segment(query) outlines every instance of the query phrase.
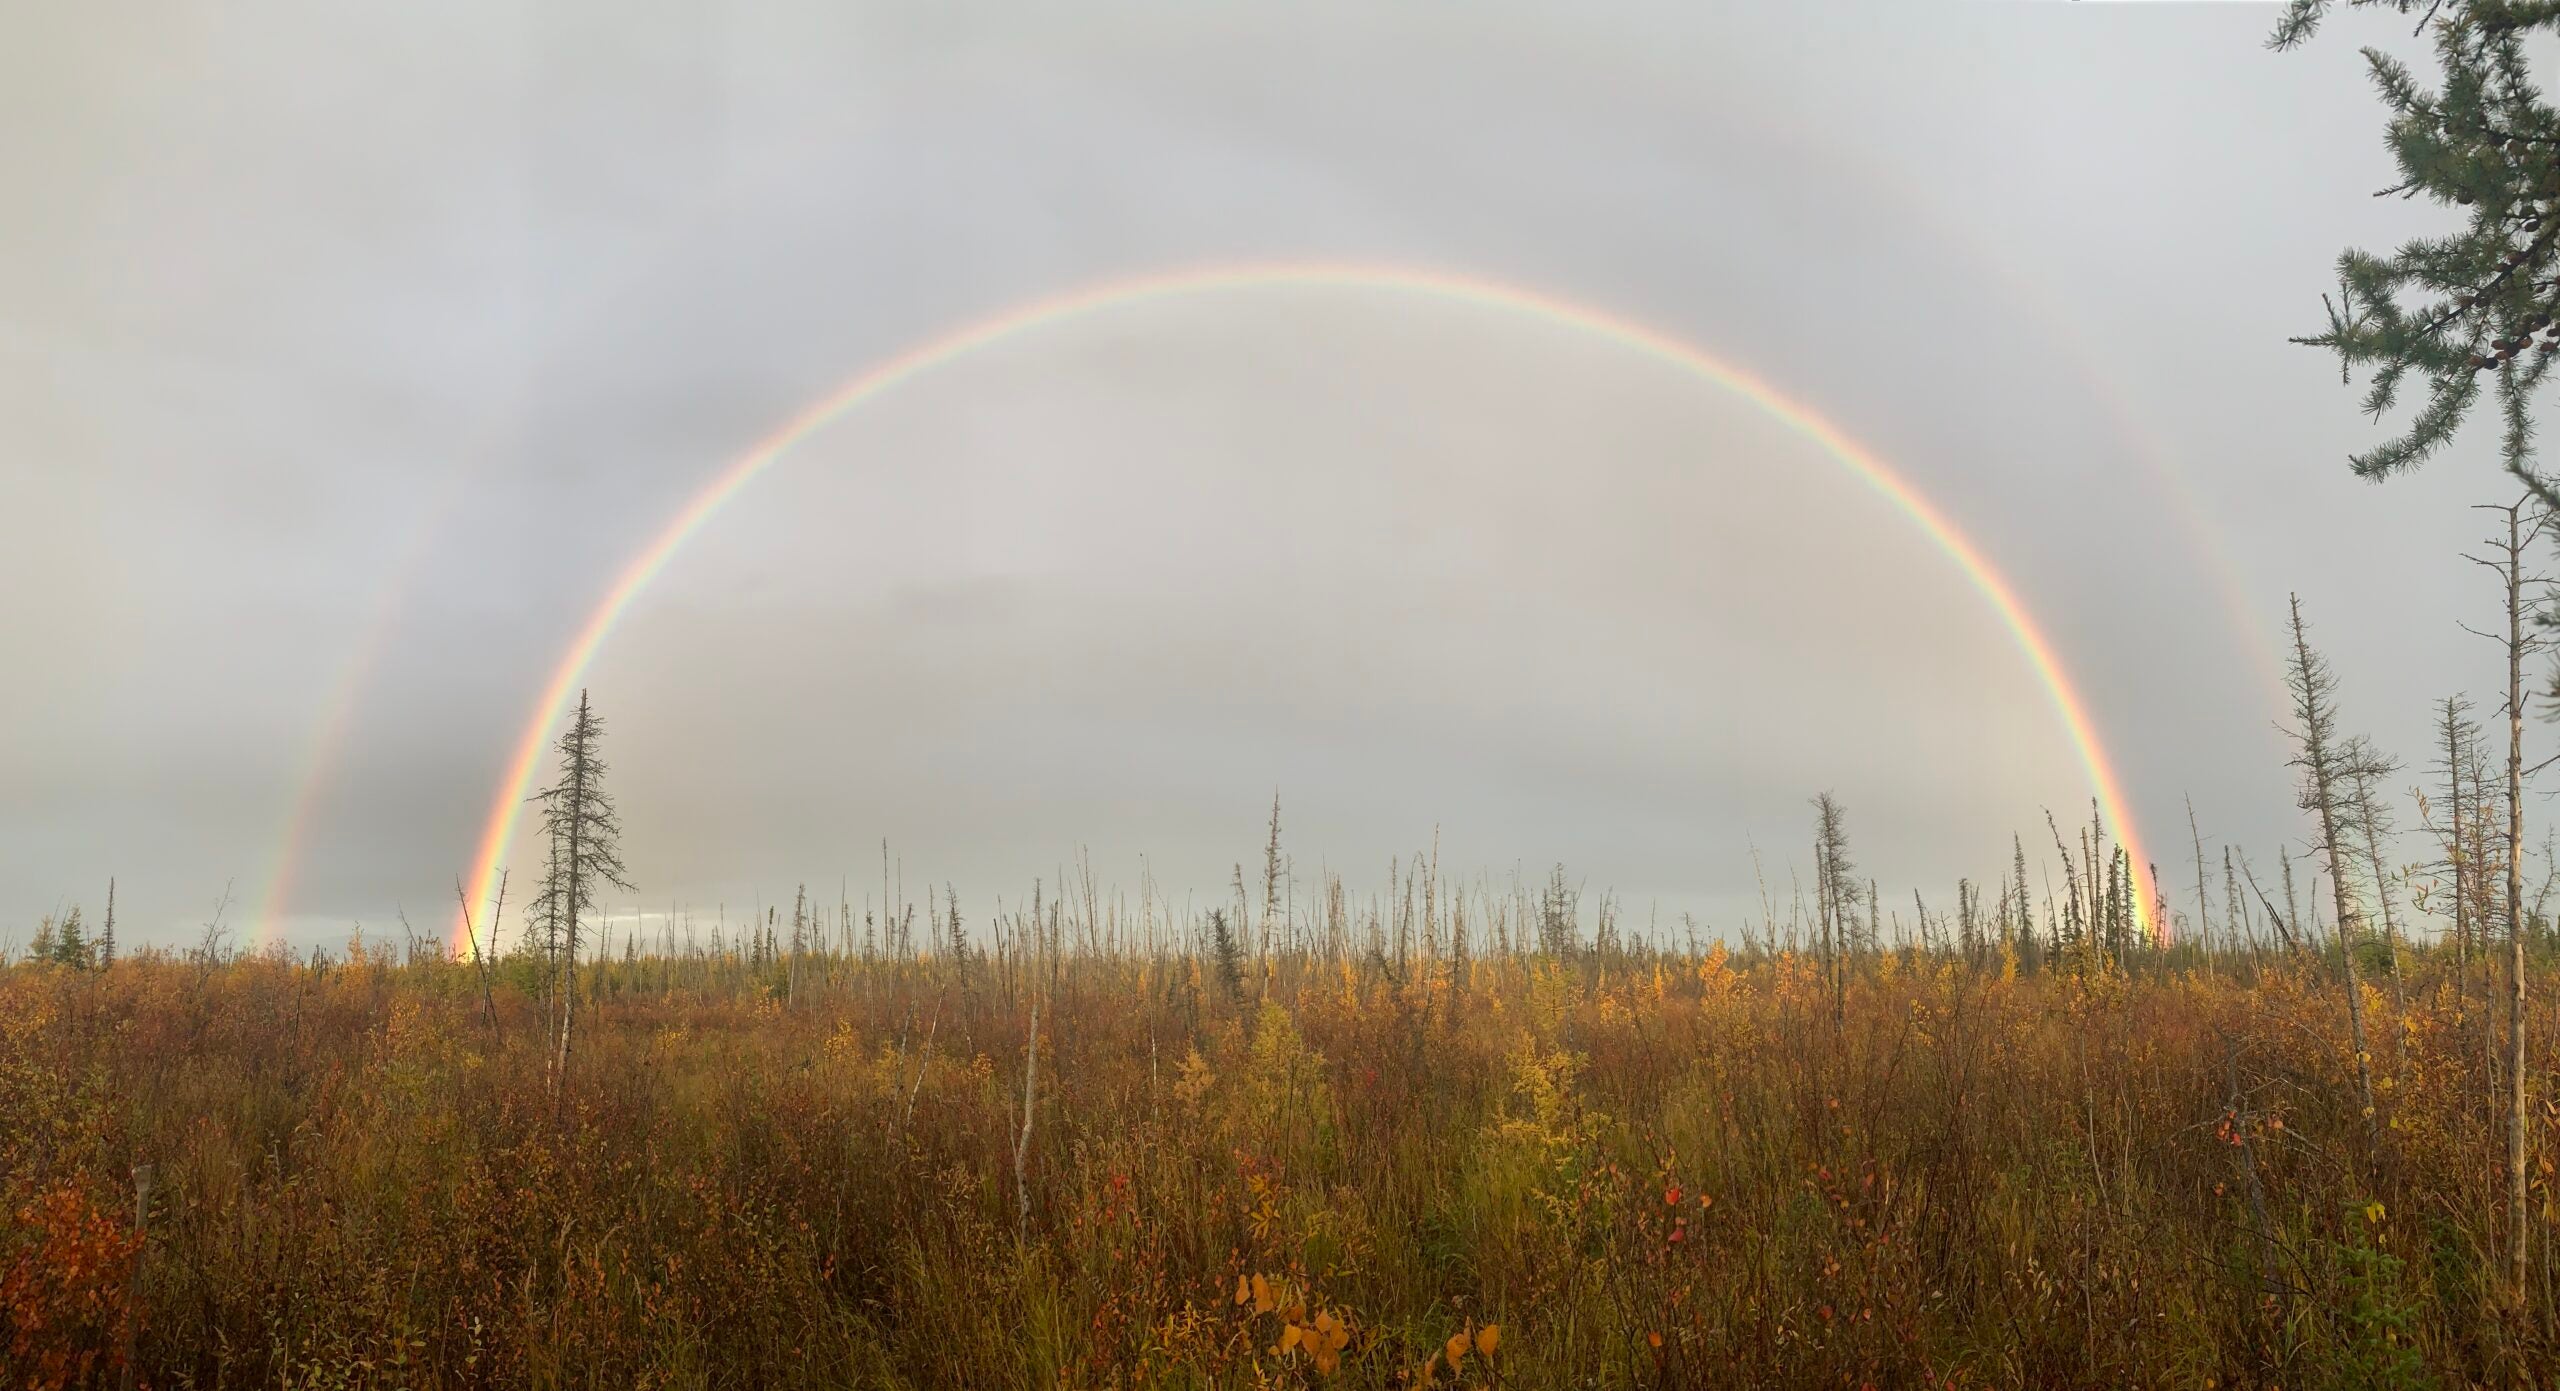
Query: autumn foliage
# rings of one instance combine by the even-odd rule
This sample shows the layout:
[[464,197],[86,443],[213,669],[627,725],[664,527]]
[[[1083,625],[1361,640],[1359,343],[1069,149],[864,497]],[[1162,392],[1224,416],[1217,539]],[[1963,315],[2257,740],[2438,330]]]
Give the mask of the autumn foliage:
[[[2484,983],[2416,953],[2399,999],[2366,986],[2380,1124],[2359,1115],[2338,975],[2313,958],[2219,961],[2155,952],[2080,974],[1886,949],[1854,963],[1837,1020],[1832,983],[1803,955],[1693,956],[1625,948],[1408,963],[1284,954],[1231,990],[1189,956],[1069,952],[1054,966],[988,959],[641,957],[603,962],[583,984],[588,1035],[564,1111],[552,1099],[540,1004],[502,970],[493,1028],[471,966],[362,950],[327,962],[122,960],[111,971],[28,964],[0,971],[0,1320],[10,1385],[113,1385],[129,1312],[139,1383],[151,1386],[2227,1386],[2528,1385],[2560,1362],[2550,1271],[2555,1114],[2539,1113],[2533,1299],[2501,1302],[2504,1134],[2486,1070],[2498,1065]],[[1014,1183],[1031,991],[1043,999],[1026,1224]],[[133,1231],[131,1169],[147,1161],[160,1176],[142,1238]],[[2531,1056],[2560,1056],[2544,1010]]]

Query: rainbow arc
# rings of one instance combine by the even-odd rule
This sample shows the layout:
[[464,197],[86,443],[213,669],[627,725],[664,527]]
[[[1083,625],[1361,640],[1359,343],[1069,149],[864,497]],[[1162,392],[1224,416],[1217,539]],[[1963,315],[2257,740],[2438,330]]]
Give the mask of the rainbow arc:
[[[1358,264],[1286,262],[1210,267],[1101,283],[1028,302],[951,330],[875,364],[816,401],[726,464],[629,560],[587,616],[555,664],[519,731],[483,824],[468,881],[482,904],[492,899],[551,735],[619,621],[684,546],[729,502],[792,449],[844,415],[904,385],[1003,341],[1108,311],[1171,299],[1290,287],[1396,295],[1505,310],[1616,343],[1744,398],[1839,462],[1895,507],[1954,563],[1995,613],[2045,691],[2087,776],[2099,807],[2141,879],[2150,865],[2113,762],[2049,638],[1987,554],[1886,462],[1808,407],[1764,380],[1678,337],[1625,317],[1540,291],[1450,272]],[[2152,931],[2153,904],[2138,890],[2134,896],[2140,927]],[[464,944],[459,913],[452,934],[457,950]]]

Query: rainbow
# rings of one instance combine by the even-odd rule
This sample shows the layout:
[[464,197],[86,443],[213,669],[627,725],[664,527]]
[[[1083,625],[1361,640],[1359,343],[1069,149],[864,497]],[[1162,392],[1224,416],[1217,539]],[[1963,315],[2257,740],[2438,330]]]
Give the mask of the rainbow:
[[[2026,277],[2018,260],[1992,251],[1929,185],[1913,180],[1894,165],[1870,160],[1858,149],[1783,142],[1784,152],[1806,164],[1837,168],[1843,178],[1891,202],[1895,217],[1935,234],[1941,250],[1963,258],[2003,293],[2001,302],[2039,327],[2057,362],[2068,364],[2187,537],[2194,558],[2219,594],[2230,637],[2267,694],[2269,712],[2281,723],[2289,707],[2276,646],[2267,640],[2257,587],[2235,564],[2227,536],[2183,469],[2173,464],[2145,409],[2128,397],[2122,374],[2103,368],[2097,337],[2055,298],[2050,282]],[[431,543],[462,515],[491,466],[494,444],[487,438],[463,451],[468,462],[449,471],[441,498],[408,529],[405,543],[383,565],[373,621],[323,691],[282,819],[282,832],[269,866],[258,927],[261,945],[280,938],[320,816],[319,801],[342,770],[344,743],[358,721],[361,697],[390,641],[396,616],[431,565]],[[1787,142],[1790,132],[1754,126],[1754,138]],[[645,275],[646,261],[632,267]]]
[[[1995,611],[2049,696],[2094,790],[2098,806],[2141,875],[2149,864],[2115,768],[2052,645],[2004,576],[1954,524],[1879,458],[1819,415],[1761,379],[1665,332],[1552,294],[1451,272],[1361,264],[1283,262],[1209,267],[1109,281],[1037,299],[956,328],[881,361],[810,405],[722,468],[625,566],[587,617],[557,662],[518,735],[480,833],[469,881],[482,904],[491,899],[552,734],[580,687],[589,666],[625,613],[682,548],[723,506],[788,451],[843,414],[911,381],[1006,339],[1103,311],[1181,297],[1279,287],[1346,290],[1414,296],[1515,312],[1631,348],[1742,396],[1841,462],[1898,509],[1952,560]],[[2134,895],[2142,930],[2153,931],[2151,902],[2139,891]],[[452,935],[458,951],[465,941],[458,913]]]
[[[313,736],[295,773],[297,792],[269,869],[256,920],[256,945],[263,950],[281,939],[283,920],[298,884],[302,847],[308,838],[341,749],[358,708],[364,680],[387,643],[391,625],[377,620],[372,624],[330,688]],[[423,535],[412,539],[410,563],[423,553]]]

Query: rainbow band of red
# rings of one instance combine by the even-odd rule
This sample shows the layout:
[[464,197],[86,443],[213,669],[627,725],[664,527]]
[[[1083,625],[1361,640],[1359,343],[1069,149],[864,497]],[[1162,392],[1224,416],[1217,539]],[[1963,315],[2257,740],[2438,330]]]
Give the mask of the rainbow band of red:
[[[616,623],[691,537],[727,502],[794,446],[843,414],[913,379],[1003,340],[1093,313],[1176,297],[1279,287],[1329,289],[1418,296],[1517,312],[1550,324],[1578,329],[1654,357],[1744,397],[1845,465],[1899,509],[1952,560],[1995,611],[2047,692],[2090,781],[2099,807],[2141,877],[2149,864],[2116,772],[2079,693],[2009,582],[1954,524],[1876,456],[1810,409],[1758,378],[1674,336],[1617,315],[1534,290],[1448,272],[1355,264],[1278,263],[1203,268],[1107,282],[1035,300],[957,328],[880,362],[811,405],[724,467],[622,570],[561,656],[524,723],[488,812],[470,876],[481,904],[490,901],[550,738]],[[2150,898],[2138,889],[2133,895],[2140,929],[2154,930]],[[457,951],[465,944],[459,915],[452,935]]]

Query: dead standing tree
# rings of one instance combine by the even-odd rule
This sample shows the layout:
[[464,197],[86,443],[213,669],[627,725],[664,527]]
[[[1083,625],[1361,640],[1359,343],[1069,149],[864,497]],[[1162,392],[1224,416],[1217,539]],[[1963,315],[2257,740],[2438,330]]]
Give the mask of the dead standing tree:
[[2190,795],[2185,800],[2185,807],[2190,825],[2196,875],[2197,903],[2194,931],[2201,958],[2208,970],[2212,966],[2211,913],[2207,892],[2206,861]]
[[606,765],[599,754],[603,725],[582,689],[577,709],[558,743],[559,779],[535,797],[543,806],[543,826],[551,848],[551,864],[537,899],[559,944],[553,1070],[556,1106],[563,1120],[567,1114],[567,1073],[571,1058],[576,994],[575,970],[583,914],[593,906],[598,884],[631,890],[619,852],[620,824],[613,803],[603,786]]
[[1269,993],[1275,946],[1274,924],[1282,918],[1280,891],[1282,864],[1280,840],[1280,799],[1276,789],[1269,821],[1263,884],[1263,901],[1256,960],[1258,994]]
[[2351,741],[2347,770],[2352,811],[2362,842],[2376,905],[2381,920],[2393,998],[2396,1040],[2396,1018],[2406,1013],[2399,945],[2399,929],[2382,847],[2394,835],[2387,804],[2375,795],[2380,781],[2398,770],[2399,764],[2360,737]]
[[2342,736],[2337,729],[2336,678],[2323,657],[2309,646],[2297,595],[2289,598],[2292,659],[2286,677],[2293,704],[2294,727],[2286,731],[2298,749],[2292,765],[2303,770],[2299,806],[2315,815],[2319,829],[2319,849],[2332,886],[2337,932],[2343,961],[2356,1086],[2369,1141],[2378,1151],[2379,1137],[2357,957],[2362,911],[2353,887],[2352,838],[2357,831],[2357,806],[2351,794],[2357,781],[2388,776],[2388,765],[2366,766],[2377,757],[2363,738]]
[[[498,1026],[488,954],[482,950],[473,921],[466,889],[458,876],[456,882],[457,897],[470,946],[472,961],[484,994],[484,1019],[494,1034]],[[502,870],[496,896],[496,905],[492,915],[491,950],[495,948],[505,901],[507,874]]]
[[1854,874],[1845,827],[1845,812],[1836,798],[1826,790],[1812,801],[1817,813],[1815,860],[1818,922],[1830,970],[1836,1032],[1845,1028],[1845,985],[1849,947],[1855,930],[1853,914],[1861,891]]
[[2528,1252],[2528,1077],[2526,1069],[2526,919],[2521,872],[2525,707],[2523,672],[2527,659],[2547,649],[2553,640],[2542,632],[2527,633],[2526,613],[2549,599],[2550,580],[2527,573],[2521,559],[2526,550],[2552,532],[2552,515],[2529,496],[2504,506],[2480,507],[2503,518],[2502,532],[2486,540],[2489,555],[2464,557],[2497,575],[2503,602],[2504,631],[2495,635],[2465,628],[2498,644],[2506,661],[2507,688],[2503,703],[2509,729],[2506,765],[2503,892],[2498,907],[2505,920],[2508,940],[2510,1045],[2507,1072],[2510,1294],[2520,1307],[2526,1296]]
[[2478,726],[2469,717],[2470,702],[2458,694],[2440,700],[2436,732],[2444,760],[2434,768],[2444,774],[2442,800],[2446,820],[2438,825],[2433,800],[2420,793],[2421,819],[2436,839],[2443,856],[2442,865],[2451,880],[2450,892],[2457,995],[2465,989],[2474,923],[2469,909],[2475,897],[2471,883],[2478,869],[2469,852],[2470,838],[2478,815],[2468,783],[2468,771],[2478,760]]

